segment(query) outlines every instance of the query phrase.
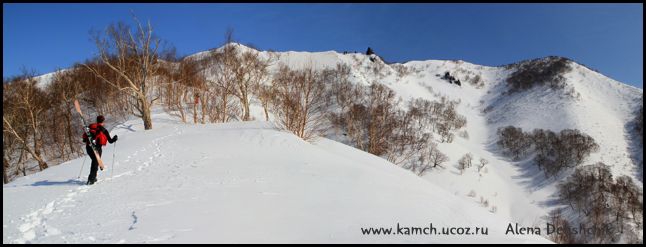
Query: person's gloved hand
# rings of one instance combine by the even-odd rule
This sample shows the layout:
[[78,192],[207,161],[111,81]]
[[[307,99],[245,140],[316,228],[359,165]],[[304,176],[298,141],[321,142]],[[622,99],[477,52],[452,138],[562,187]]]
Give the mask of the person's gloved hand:
[[113,142],[116,142],[118,138],[118,137],[116,134],[113,139]]

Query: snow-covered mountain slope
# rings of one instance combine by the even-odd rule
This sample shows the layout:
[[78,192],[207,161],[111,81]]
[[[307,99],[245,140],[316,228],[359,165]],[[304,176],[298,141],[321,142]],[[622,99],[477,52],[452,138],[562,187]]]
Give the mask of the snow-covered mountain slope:
[[[636,143],[629,123],[634,117],[633,113],[642,103],[643,90],[616,81],[574,62],[568,62],[571,70],[563,75],[565,88],[559,91],[545,86],[537,86],[520,92],[510,93],[506,80],[514,68],[481,66],[462,61],[445,61],[439,60],[413,61],[402,64],[386,64],[370,56],[355,53],[343,54],[332,51],[324,52],[280,52],[272,53],[262,51],[261,55],[273,59],[272,72],[282,63],[294,69],[312,66],[318,69],[335,67],[339,63],[350,66],[351,82],[363,85],[382,83],[394,90],[403,101],[418,98],[438,100],[442,97],[461,102],[457,107],[458,113],[466,117],[468,138],[458,137],[451,143],[439,143],[439,149],[451,158],[444,168],[432,170],[422,177],[434,188],[439,187],[469,204],[485,209],[483,201],[488,201],[487,209],[501,219],[527,226],[540,226],[547,221],[546,216],[549,211],[562,205],[555,203],[556,185],[572,171],[567,171],[556,179],[544,180],[542,173],[526,162],[513,162],[501,155],[495,143],[497,128],[512,125],[530,131],[537,128],[559,131],[565,129],[577,129],[593,137],[601,149],[587,158],[583,166],[601,161],[610,166],[614,176],[630,175],[641,188],[643,179],[639,163],[643,158],[641,147]],[[474,166],[461,174],[456,167],[458,159],[468,152],[472,153],[476,164],[481,157],[490,162],[481,173]],[[259,120],[265,119],[256,99],[252,99],[252,115]],[[446,71],[463,82],[461,86],[449,83],[441,77]],[[202,52],[188,57],[192,59],[205,58],[208,52]],[[477,77],[481,80],[477,85],[469,82]],[[238,44],[243,51],[251,49]]]
[[485,96],[490,102],[489,106],[488,122],[492,130],[508,125],[512,125],[528,130],[536,128],[549,129],[556,132],[567,128],[578,129],[594,138],[600,145],[600,151],[592,155],[588,160],[603,162],[611,166],[616,176],[623,175],[635,176],[635,168],[630,159],[628,137],[636,134],[630,132],[627,125],[635,116],[634,111],[642,104],[641,99],[644,91],[613,80],[576,63],[571,63],[572,70],[564,75],[566,79],[566,90],[555,90],[546,86],[533,88],[527,91],[509,95],[498,95],[504,90],[492,90],[497,93]]
[[[545,216],[550,210],[562,206],[553,202],[556,197],[556,185],[569,174],[571,170],[554,179],[545,180],[542,173],[533,166],[509,161],[507,157],[502,157],[495,144],[497,140],[496,131],[501,127],[512,125],[528,131],[538,128],[559,131],[565,129],[577,129],[593,137],[600,146],[599,152],[593,153],[583,165],[593,164],[600,161],[610,166],[614,176],[629,175],[641,187],[641,165],[632,161],[636,156],[639,161],[643,155],[634,151],[637,147],[633,139],[635,135],[627,124],[634,118],[634,112],[641,104],[642,90],[620,83],[575,63],[570,63],[572,70],[564,75],[565,90],[559,91],[543,87],[535,87],[523,92],[508,94],[508,86],[505,80],[513,70],[486,67],[476,68],[472,65],[465,63],[453,69],[444,65],[445,70],[453,72],[461,69],[474,73],[480,73],[485,85],[480,91],[463,82],[462,92],[455,93],[445,89],[435,90],[445,93],[448,97],[463,100],[459,112],[467,117],[469,139],[458,138],[454,144],[440,144],[440,148],[449,154],[453,163],[465,153],[472,152],[476,158],[483,157],[490,161],[488,173],[481,175],[473,170],[464,175],[448,176],[446,170],[428,174],[429,179],[449,190],[465,196],[475,191],[475,202],[481,197],[490,199],[490,204],[497,205],[499,214],[504,215],[517,222],[540,225],[547,220]],[[430,80],[428,85],[438,85]],[[457,172],[456,168],[451,168],[452,172]],[[568,96],[568,92],[575,96]]]
[[[275,63],[297,68],[310,65],[320,68],[332,67],[339,63],[351,66],[351,80],[358,84],[367,85],[377,82],[382,83],[393,89],[404,102],[416,98],[437,100],[441,97],[459,101],[458,112],[467,118],[468,138],[458,138],[452,143],[440,143],[439,148],[451,158],[446,168],[433,170],[424,176],[427,180],[455,194],[462,196],[478,205],[485,200],[489,202],[489,209],[510,220],[528,225],[542,225],[546,220],[547,212],[561,205],[554,204],[556,185],[569,174],[571,170],[554,179],[548,180],[534,167],[520,162],[516,163],[501,155],[496,145],[498,128],[510,125],[529,131],[537,128],[558,131],[565,129],[577,129],[593,137],[601,149],[589,157],[583,165],[603,162],[611,167],[614,176],[627,175],[632,176],[638,185],[642,186],[641,167],[639,163],[642,159],[641,149],[633,139],[635,135],[628,124],[634,117],[634,112],[642,103],[643,90],[621,83],[569,60],[570,71],[564,74],[563,89],[556,90],[545,86],[538,86],[516,93],[509,93],[509,86],[505,79],[516,70],[512,67],[491,67],[477,65],[462,61],[414,61],[403,64],[386,65],[379,60],[371,61],[370,57],[362,54],[341,54],[334,52],[309,53],[304,51],[279,53]],[[458,159],[468,152],[472,153],[476,162],[483,157],[490,162],[486,173],[471,169],[460,175],[456,165]],[[460,87],[440,78],[446,71],[463,82]],[[478,84],[469,83],[477,77],[481,80]],[[407,73],[398,73],[397,68],[404,68]]]
[[[81,179],[76,179],[84,160],[80,158],[26,177],[22,177],[3,187],[3,243],[298,243],[367,243],[404,242],[538,243],[547,241],[539,236],[504,235],[508,221],[378,157],[327,139],[320,139],[313,143],[306,142],[289,133],[277,130],[262,122],[252,122],[204,125],[186,125],[173,120],[164,113],[154,114],[155,130],[145,131],[137,119],[115,127],[112,132],[120,137],[117,143],[115,160],[111,160],[116,147],[106,147],[103,156],[108,168],[99,173],[99,182],[91,187],[82,184],[87,173],[89,160],[85,160],[85,169]],[[361,227],[394,227],[398,224],[409,227],[426,227],[432,223],[440,232],[441,227],[488,227],[488,236],[435,236],[421,235],[399,236],[371,236],[362,234]]]

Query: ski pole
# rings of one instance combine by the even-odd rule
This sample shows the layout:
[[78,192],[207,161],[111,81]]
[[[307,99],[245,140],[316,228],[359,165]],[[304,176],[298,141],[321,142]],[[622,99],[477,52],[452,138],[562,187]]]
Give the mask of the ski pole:
[[114,163],[115,165],[115,161],[116,147],[116,141],[114,144],[113,154],[112,167],[112,168],[110,172],[111,174],[111,181],[113,178],[113,172],[115,168]]
[[84,155],[84,159],[82,164],[81,169],[78,176],[77,175],[77,179],[80,179],[80,176],[84,167],[85,162],[87,157],[88,156]]

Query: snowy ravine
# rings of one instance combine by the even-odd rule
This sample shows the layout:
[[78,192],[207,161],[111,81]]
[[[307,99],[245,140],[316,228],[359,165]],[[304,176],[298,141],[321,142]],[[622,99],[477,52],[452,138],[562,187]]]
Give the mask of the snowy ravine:
[[[182,124],[161,113],[154,115],[155,128],[147,132],[137,119],[115,127],[111,132],[120,136],[116,149],[116,160],[112,160],[114,147],[106,146],[103,155],[107,168],[99,173],[99,182],[91,186],[84,185],[88,171],[89,158],[81,179],[76,179],[84,158],[77,159],[16,180],[3,187],[3,243],[381,243],[394,242],[413,243],[454,242],[481,243],[485,242],[522,243],[549,242],[540,236],[504,235],[508,222],[482,208],[448,192],[380,158],[333,141],[322,138],[310,144],[289,133],[277,130],[266,123],[256,122],[200,125]],[[439,230],[443,227],[488,227],[488,236],[368,236],[361,233],[361,227],[394,227],[398,224],[409,227],[426,227],[431,223]]]

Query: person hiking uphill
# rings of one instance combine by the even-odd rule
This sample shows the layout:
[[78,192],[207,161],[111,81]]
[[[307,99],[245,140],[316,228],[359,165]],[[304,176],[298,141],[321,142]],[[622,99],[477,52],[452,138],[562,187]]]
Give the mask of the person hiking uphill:
[[[113,138],[110,138],[110,135],[108,131],[104,126],[104,122],[105,118],[100,114],[96,119],[96,123],[89,124],[90,134],[92,139],[92,143],[94,143],[97,151],[100,157],[102,154],[102,146],[105,146],[107,141],[111,144],[117,141],[118,137],[116,134]],[[87,184],[91,185],[97,181],[96,177],[97,177],[98,168],[99,164],[86,134],[84,132],[83,137],[83,142],[86,143],[86,151],[92,160],[90,172]]]

